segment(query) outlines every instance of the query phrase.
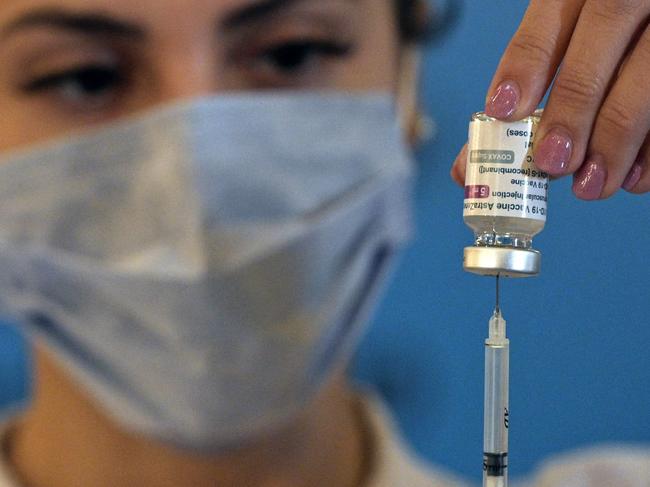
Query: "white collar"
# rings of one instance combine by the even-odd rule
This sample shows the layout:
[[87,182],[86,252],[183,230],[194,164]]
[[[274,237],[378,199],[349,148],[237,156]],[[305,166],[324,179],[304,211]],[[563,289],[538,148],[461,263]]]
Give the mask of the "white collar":
[[362,402],[373,442],[372,462],[370,476],[366,487],[464,487],[468,485],[441,468],[435,468],[424,463],[406,444],[399,435],[397,425],[383,402],[376,395],[370,394],[363,397]]

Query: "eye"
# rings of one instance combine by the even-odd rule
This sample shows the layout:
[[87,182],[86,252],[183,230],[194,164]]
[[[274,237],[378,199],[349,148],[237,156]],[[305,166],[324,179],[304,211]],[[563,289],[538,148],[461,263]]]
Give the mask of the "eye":
[[303,41],[293,41],[269,49],[263,53],[263,58],[268,63],[272,65],[279,70],[290,72],[299,70],[309,65],[320,58],[341,58],[346,56],[352,51],[352,46],[348,44],[320,41],[313,41],[305,40]]
[[312,85],[322,85],[335,66],[334,62],[343,62],[347,58],[351,56],[355,48],[355,44],[342,42],[337,40],[303,38],[297,37],[291,40],[268,45],[259,49],[254,49],[243,57],[245,67],[249,77],[249,82],[258,89],[275,88],[305,87]]
[[61,98],[61,100],[68,103],[93,105],[104,102],[118,91],[125,84],[125,79],[119,67],[99,64],[91,64],[42,75],[30,81],[23,86],[23,91],[28,94],[47,94],[51,93]]

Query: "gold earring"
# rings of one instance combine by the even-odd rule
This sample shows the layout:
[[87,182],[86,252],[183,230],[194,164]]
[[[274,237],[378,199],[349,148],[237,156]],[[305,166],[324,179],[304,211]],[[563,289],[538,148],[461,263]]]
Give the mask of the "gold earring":
[[433,140],[437,133],[437,125],[434,119],[418,109],[414,114],[411,120],[408,131],[408,139],[410,144],[414,147],[418,147]]

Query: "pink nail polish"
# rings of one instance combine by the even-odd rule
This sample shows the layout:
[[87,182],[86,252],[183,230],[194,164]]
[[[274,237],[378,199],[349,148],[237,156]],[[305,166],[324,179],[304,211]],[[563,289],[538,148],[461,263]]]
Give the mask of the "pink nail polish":
[[641,178],[642,168],[639,163],[635,163],[632,167],[622,185],[623,189],[627,191],[632,191]]
[[606,169],[600,160],[590,159],[576,174],[574,179],[573,190],[577,197],[584,200],[595,200],[600,198],[604,187],[607,175]]
[[520,96],[518,87],[516,83],[508,81],[503,81],[497,88],[486,104],[486,108],[485,112],[488,116],[500,119],[508,119],[515,113]]
[[570,137],[561,129],[554,128],[548,133],[537,146],[535,153],[535,163],[538,168],[553,175],[561,175],[565,173],[568,167],[571,157],[573,149],[573,143]]

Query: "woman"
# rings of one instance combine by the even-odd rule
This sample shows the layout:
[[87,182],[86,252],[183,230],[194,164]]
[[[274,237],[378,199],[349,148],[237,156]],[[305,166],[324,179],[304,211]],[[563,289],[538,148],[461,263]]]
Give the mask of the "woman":
[[[6,486],[382,486],[461,485],[448,476],[423,468],[403,451],[380,405],[350,389],[344,377],[345,361],[396,252],[407,234],[404,198],[408,191],[409,168],[395,120],[407,131],[416,124],[413,52],[424,29],[424,6],[416,1],[330,0],[6,0],[0,8],[0,92],[2,147],[7,156],[0,177],[3,276],[0,291],[6,306],[35,334],[34,401],[3,435]],[[564,63],[544,118],[538,163],[555,175],[576,173],[575,193],[584,198],[605,198],[621,187],[640,193],[650,189],[646,148],[650,97],[637,80],[648,65],[646,28],[650,2],[535,0],[502,62],[488,97],[488,112],[500,118],[521,118],[536,107],[560,63]],[[455,164],[453,175],[462,180],[462,163]],[[594,41],[607,47],[589,55]]]

